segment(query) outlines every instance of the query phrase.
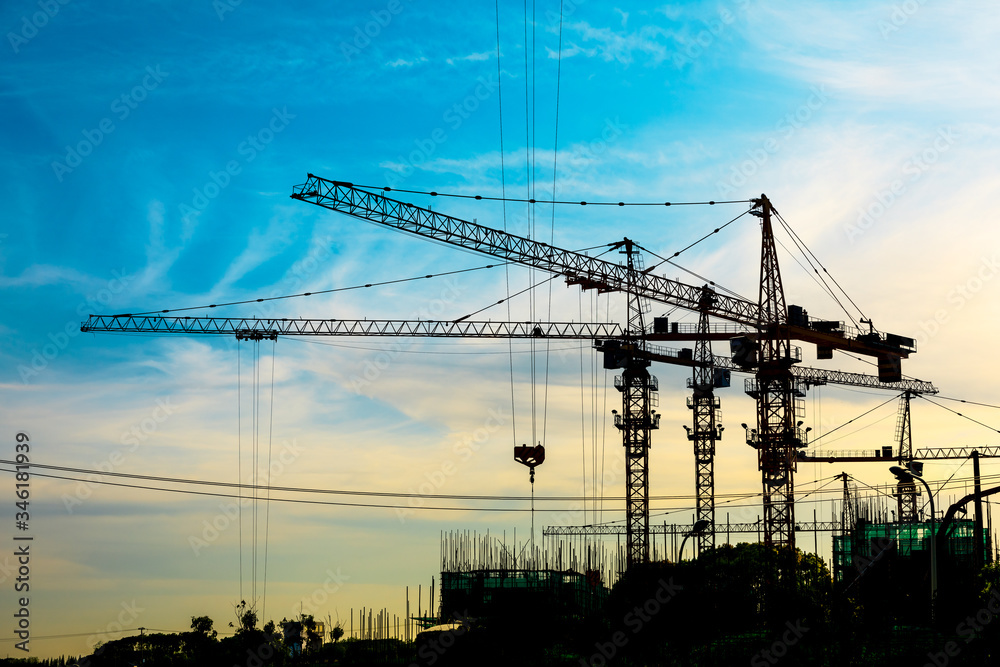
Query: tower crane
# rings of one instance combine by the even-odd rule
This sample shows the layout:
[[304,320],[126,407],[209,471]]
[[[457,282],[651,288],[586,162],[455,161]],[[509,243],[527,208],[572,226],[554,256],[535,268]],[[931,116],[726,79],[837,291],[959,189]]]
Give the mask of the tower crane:
[[[804,383],[818,384],[840,378],[868,386],[897,389],[905,385],[920,393],[937,391],[928,383],[902,379],[900,361],[916,350],[912,339],[871,330],[864,333],[838,322],[810,319],[802,308],[786,307],[771,225],[772,206],[766,196],[753,200],[751,212],[761,220],[762,238],[760,283],[757,303],[659,276],[637,267],[638,247],[628,238],[613,245],[626,256],[622,265],[564,249],[406,203],[347,182],[327,180],[309,173],[306,182],[293,190],[292,198],[373,223],[563,276],[567,284],[607,292],[625,292],[629,308],[625,327],[605,324],[441,322],[302,320],[256,320],[244,318],[174,318],[122,316],[91,316],[82,331],[145,331],[234,334],[240,337],[272,337],[278,335],[382,335],[592,338],[605,355],[605,366],[623,369],[615,385],[622,391],[622,413],[615,421],[623,436],[626,464],[627,554],[629,565],[649,560],[648,497],[648,453],[651,431],[658,427],[659,418],[650,407],[658,384],[647,368],[653,360],[696,366],[694,357],[651,348],[642,301],[647,299],[738,324],[752,333],[740,339],[740,353],[734,359],[710,357],[715,366],[755,374],[746,384],[746,392],[757,399],[757,428],[748,432],[747,442],[757,450],[764,495],[764,541],[776,547],[794,548],[794,475],[797,450],[806,443],[795,419],[795,394]],[[879,377],[800,368],[800,351],[791,346],[792,339],[816,344],[820,358],[830,358],[835,349],[876,357],[879,363]],[[711,353],[701,349],[697,365],[703,368]]]
[[[370,320],[283,318],[167,317],[155,315],[120,314],[116,315],[92,315],[80,327],[85,332],[146,333],[185,335],[222,335],[244,340],[276,340],[279,336],[368,338],[377,337],[577,340],[589,340],[612,364],[620,353],[626,331],[618,323],[554,322],[498,322],[494,321]],[[691,339],[695,334],[673,326],[666,330],[647,334],[647,344],[643,356],[648,361],[685,367],[697,372],[703,363],[711,363],[717,374],[748,373],[753,371],[738,365],[729,357],[712,355],[709,360],[699,360],[690,348],[665,347],[654,343]],[[871,375],[799,366],[792,367],[793,379],[799,383],[813,385],[827,384],[893,391],[904,388],[915,393],[936,393],[937,389],[930,383],[918,380],[903,380],[899,383],[886,383]],[[628,527],[594,526],[547,528],[546,534],[573,535],[628,535]],[[714,513],[714,488],[699,484],[698,507]],[[731,532],[758,532],[761,527],[755,524],[735,524],[727,529]],[[706,338],[716,338],[731,335],[720,328],[709,331]],[[800,452],[799,461],[827,460],[811,458]],[[659,529],[651,526],[648,534],[658,533]],[[832,529],[825,525],[820,530]]]

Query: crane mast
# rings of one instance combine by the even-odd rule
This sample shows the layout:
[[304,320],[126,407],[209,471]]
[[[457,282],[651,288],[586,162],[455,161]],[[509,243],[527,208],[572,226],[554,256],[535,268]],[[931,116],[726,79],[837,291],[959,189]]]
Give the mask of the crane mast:
[[[911,394],[906,390],[900,398],[896,429],[899,446],[898,459],[900,465],[905,465],[913,460],[910,402]],[[915,523],[918,519],[918,497],[919,493],[915,481],[911,479],[907,481],[898,481],[897,492],[898,515],[900,523]]]
[[748,387],[748,392],[757,402],[757,431],[747,442],[758,450],[758,465],[762,474],[765,545],[794,549],[794,489],[795,453],[803,444],[796,427],[794,385],[791,366],[801,360],[793,357],[789,334],[781,326],[787,323],[787,311],[771,223],[771,204],[764,195],[756,202],[752,213],[761,219],[762,237],[758,329],[759,358],[756,376]]
[[722,431],[719,412],[720,400],[714,393],[716,383],[714,357],[711,352],[709,310],[715,297],[714,291],[705,286],[702,291],[697,335],[693,356],[694,363],[690,385],[693,394],[688,400],[688,407],[692,410],[693,426],[688,431],[688,438],[693,444],[695,465],[696,521],[706,521],[706,528],[695,536],[698,554],[705,553],[715,545],[714,464],[716,441],[721,439]]
[[[644,317],[648,307],[643,298],[635,291],[627,288],[628,308],[628,325],[625,339],[623,373],[615,379],[616,388],[622,393],[622,415],[615,417],[615,425],[622,433],[625,452],[626,494],[627,557],[630,564],[649,562],[649,484],[648,463],[651,440],[650,430],[658,428],[659,419],[651,410],[656,400],[657,380],[649,372],[650,361],[646,356],[646,331]],[[640,253],[631,240],[625,239],[621,253],[625,255],[628,281],[631,288],[642,269]]]

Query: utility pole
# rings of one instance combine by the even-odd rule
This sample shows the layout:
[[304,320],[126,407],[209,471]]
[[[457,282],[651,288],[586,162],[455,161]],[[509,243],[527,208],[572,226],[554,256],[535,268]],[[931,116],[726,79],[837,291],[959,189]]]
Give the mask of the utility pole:
[[985,563],[984,544],[983,515],[982,501],[980,496],[981,490],[980,471],[979,450],[974,450],[971,455],[973,462],[974,479],[975,505],[975,516],[974,533],[976,561],[977,568],[981,569]]

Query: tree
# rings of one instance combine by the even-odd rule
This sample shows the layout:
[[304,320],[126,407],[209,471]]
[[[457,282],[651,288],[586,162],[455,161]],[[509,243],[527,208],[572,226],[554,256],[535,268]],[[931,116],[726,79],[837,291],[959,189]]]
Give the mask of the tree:
[[234,610],[237,620],[237,627],[236,632],[237,634],[249,632],[256,630],[256,626],[258,621],[258,617],[253,607],[249,607],[245,600],[234,606]]
[[313,615],[302,615],[301,622],[302,627],[305,631],[306,637],[306,649],[309,651],[317,650],[322,644],[323,637],[317,629],[317,624]]
[[217,636],[217,631],[213,630],[214,621],[209,616],[198,616],[200,617],[191,616],[191,629],[195,632],[203,635],[214,640]]

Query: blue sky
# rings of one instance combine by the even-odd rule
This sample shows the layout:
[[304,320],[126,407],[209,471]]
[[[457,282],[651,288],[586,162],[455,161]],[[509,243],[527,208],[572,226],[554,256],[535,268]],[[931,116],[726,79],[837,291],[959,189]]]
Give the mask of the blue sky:
[[[996,305],[998,141],[997,9],[990,2],[698,2],[673,4],[565,2],[560,60],[558,2],[538,2],[526,28],[523,3],[500,3],[498,27],[494,4],[378,2],[329,7],[243,2],[105,4],[76,1],[4,3],[0,193],[6,206],[0,242],[2,437],[30,432],[35,462],[92,469],[109,462],[117,472],[232,481],[249,467],[247,400],[250,347],[230,340],[78,335],[87,313],[145,311],[336,288],[480,266],[488,260],[359,223],[288,198],[307,173],[365,184],[472,194],[510,195],[551,193],[558,76],[557,194],[571,200],[700,201],[767,196],[878,328],[919,338],[920,350],[903,372],[936,382],[944,395],[997,404],[990,352],[1000,318]],[[526,474],[509,461],[509,445],[532,430],[530,349],[518,343],[512,374],[506,343],[323,341],[280,340],[275,347],[272,454],[286,454],[276,485],[416,493],[450,469],[435,493],[527,494]],[[31,642],[33,656],[82,651],[130,605],[144,609],[125,626],[184,630],[191,615],[208,613],[224,627],[240,594],[238,530],[230,528],[197,554],[190,541],[221,515],[224,500],[37,478],[33,480],[32,636],[85,634]],[[461,528],[528,531],[527,513],[415,512],[270,504],[267,617],[289,616],[335,572],[342,578],[315,613],[346,616],[362,605],[402,612],[403,586],[426,585],[437,568],[438,531]],[[618,398],[589,350],[562,343],[551,356],[547,417],[534,423],[551,454],[539,473],[538,494],[593,494],[592,470],[613,470],[621,449],[605,417]],[[264,311],[230,306],[212,314],[335,317],[460,317],[507,296],[505,278],[497,270],[275,303]],[[570,249],[631,237],[659,254],[673,253],[743,210],[718,206],[664,209],[537,208],[537,232]],[[664,425],[653,441],[652,493],[689,495],[692,479],[682,371],[659,368]],[[743,294],[756,295],[759,231],[745,218],[683,255],[685,266]],[[730,437],[716,467],[720,492],[755,492],[760,488],[753,453],[736,435],[754,407],[735,385],[722,399]],[[914,416],[917,446],[992,442],[989,431],[925,404]],[[808,400],[810,423],[822,433],[888,398],[826,387]],[[599,319],[623,312],[619,301],[553,285],[552,319]],[[787,298],[823,318],[845,317],[786,252],[782,257]],[[412,202],[502,228],[505,213],[497,204],[410,196]],[[866,448],[892,441],[892,403],[862,431],[835,446]],[[508,228],[527,234],[525,207],[507,207]],[[803,488],[838,471],[803,465]],[[527,320],[533,306],[524,297],[511,304],[511,317]],[[528,286],[528,271],[511,270],[511,292]],[[857,466],[869,484],[886,483],[887,473]],[[462,448],[478,429],[489,433],[479,451]],[[262,345],[261,376],[269,379],[271,346]],[[837,358],[830,367],[866,371],[851,358]],[[549,313],[549,291],[542,290],[534,307]],[[928,465],[945,479],[956,464]],[[990,411],[970,411],[981,422],[997,423]],[[480,317],[507,318],[506,305]],[[688,521],[680,510],[661,520]]]

